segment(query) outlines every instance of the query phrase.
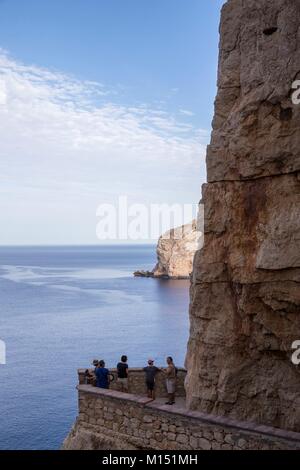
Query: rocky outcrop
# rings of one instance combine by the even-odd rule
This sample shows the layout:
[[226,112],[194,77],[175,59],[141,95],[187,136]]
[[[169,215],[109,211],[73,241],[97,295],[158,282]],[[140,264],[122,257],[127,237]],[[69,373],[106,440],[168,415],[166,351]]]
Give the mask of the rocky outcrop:
[[194,219],[192,223],[170,230],[161,236],[159,239],[157,247],[157,259],[158,261],[155,267],[152,271],[138,271],[134,273],[135,276],[161,278],[184,279],[189,277],[192,271],[193,265],[193,260],[195,253],[198,248],[201,241],[201,232],[197,230],[197,223]]
[[193,260],[195,253],[198,248],[199,239],[197,229],[196,221],[193,221],[192,223],[169,231],[160,237],[157,247],[157,256],[158,262],[153,271],[154,277],[158,277],[167,276],[171,278],[188,278],[192,272],[193,266]]
[[300,78],[300,2],[293,0],[228,0],[222,12],[218,86],[212,137],[207,154],[208,183],[203,188],[205,237],[203,249],[196,254],[192,279],[190,315],[191,326],[186,365],[188,372],[186,386],[189,408],[293,430],[300,431],[300,369],[291,363],[291,344],[300,338],[300,106],[292,105],[291,94],[293,80]]

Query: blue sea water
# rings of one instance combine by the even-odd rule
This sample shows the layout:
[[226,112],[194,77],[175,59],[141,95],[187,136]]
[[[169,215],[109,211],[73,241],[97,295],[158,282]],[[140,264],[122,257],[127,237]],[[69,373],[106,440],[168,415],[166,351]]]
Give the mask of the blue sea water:
[[155,248],[151,246],[100,246],[96,247],[66,247],[0,248],[0,339],[5,341],[7,350],[7,365],[0,365],[0,449],[59,449],[77,414],[76,371],[78,367],[88,367],[94,358],[105,359],[108,367],[114,367],[121,354],[128,354],[130,366],[143,366],[149,356],[154,356],[157,365],[163,365],[167,355],[172,355],[178,367],[183,365],[188,334],[188,281],[172,281],[136,278],[131,275],[135,269],[151,269],[155,262]]

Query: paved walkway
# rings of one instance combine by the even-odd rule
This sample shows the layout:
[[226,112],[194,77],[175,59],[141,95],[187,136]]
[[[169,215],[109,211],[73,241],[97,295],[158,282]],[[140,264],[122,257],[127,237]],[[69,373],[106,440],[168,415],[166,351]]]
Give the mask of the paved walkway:
[[[176,399],[176,403],[173,405],[166,405],[168,408],[169,409],[174,411],[176,409],[181,409],[181,410],[186,408],[186,402],[184,397],[177,397]],[[160,405],[165,405],[165,403],[169,400],[165,397],[160,397],[156,399],[152,403]]]

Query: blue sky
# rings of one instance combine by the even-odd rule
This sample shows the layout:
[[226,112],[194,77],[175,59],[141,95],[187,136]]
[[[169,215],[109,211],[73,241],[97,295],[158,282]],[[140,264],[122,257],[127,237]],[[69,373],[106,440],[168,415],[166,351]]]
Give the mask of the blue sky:
[[95,232],[97,206],[104,202],[114,203],[119,195],[128,195],[130,201],[142,203],[193,203],[199,200],[201,183],[205,181],[205,146],[208,142],[216,90],[216,80],[219,13],[224,0],[25,0],[1,0],[0,6],[0,118],[5,124],[0,132],[1,220],[0,244],[44,244],[97,243]]

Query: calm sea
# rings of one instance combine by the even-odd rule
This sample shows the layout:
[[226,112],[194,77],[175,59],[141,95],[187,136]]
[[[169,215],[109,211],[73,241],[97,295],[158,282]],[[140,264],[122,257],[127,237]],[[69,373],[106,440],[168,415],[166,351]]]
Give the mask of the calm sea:
[[132,272],[137,269],[151,269],[155,262],[155,246],[115,246],[104,247],[0,248],[0,339],[6,341],[7,353],[7,365],[0,365],[0,449],[56,449],[60,447],[77,414],[76,371],[77,367],[88,367],[94,358],[105,359],[108,367],[114,367],[121,354],[128,354],[130,366],[143,366],[148,356],[154,356],[157,365],[163,365],[166,355],[172,355],[179,367],[183,365],[188,334],[188,281],[167,281],[132,277]]

